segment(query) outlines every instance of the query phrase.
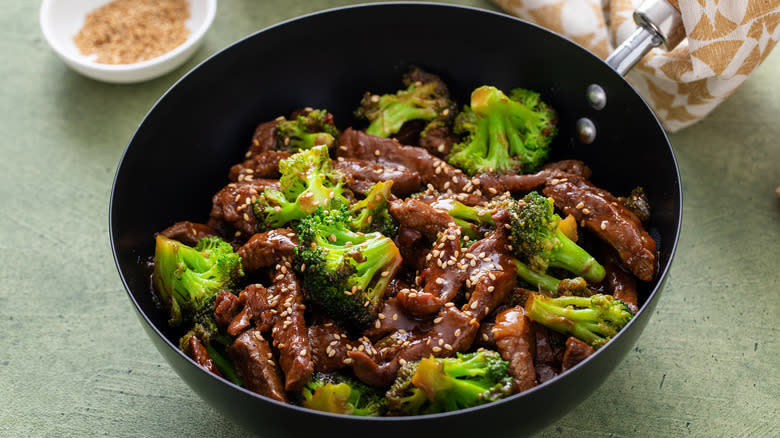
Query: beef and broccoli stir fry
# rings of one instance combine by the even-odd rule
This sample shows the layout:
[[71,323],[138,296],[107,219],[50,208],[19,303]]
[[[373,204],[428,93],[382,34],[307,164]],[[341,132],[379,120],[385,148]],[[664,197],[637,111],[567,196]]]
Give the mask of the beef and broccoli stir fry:
[[651,282],[658,272],[655,242],[644,228],[651,212],[641,188],[619,197],[590,183],[591,172],[585,163],[572,160],[548,162],[556,131],[556,112],[533,91],[522,89],[503,91],[488,85],[473,90],[470,103],[458,109],[441,78],[415,68],[403,76],[403,89],[384,95],[368,93],[356,104],[355,115],[365,126],[340,128],[328,110],[305,108],[258,125],[243,161],[229,168],[227,185],[214,195],[208,223],[177,222],[157,234],[152,274],[154,294],[171,325],[181,329],[180,348],[204,369],[264,396],[321,411],[366,416],[430,414],[476,406],[522,392],[567,371],[608,342],[638,311],[637,282]]

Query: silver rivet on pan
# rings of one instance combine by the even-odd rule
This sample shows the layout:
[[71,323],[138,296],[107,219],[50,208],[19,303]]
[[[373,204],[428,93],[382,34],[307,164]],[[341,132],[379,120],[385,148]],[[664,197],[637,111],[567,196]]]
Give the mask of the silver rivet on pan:
[[607,102],[607,98],[606,93],[602,87],[596,84],[592,84],[587,87],[586,92],[586,97],[591,107],[597,110],[601,110],[605,107]]
[[579,118],[576,123],[576,128],[578,135],[580,141],[585,144],[590,144],[595,140],[597,132],[595,124],[591,120],[587,118]]

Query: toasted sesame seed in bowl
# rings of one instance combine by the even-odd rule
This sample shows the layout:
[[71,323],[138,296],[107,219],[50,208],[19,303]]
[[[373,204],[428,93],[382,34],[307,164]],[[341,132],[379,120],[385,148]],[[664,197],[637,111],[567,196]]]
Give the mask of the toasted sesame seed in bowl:
[[96,80],[115,83],[131,83],[149,80],[170,72],[188,60],[199,47],[216,14],[216,0],[43,0],[40,12],[40,25],[45,38],[56,54],[69,66],[79,73]]

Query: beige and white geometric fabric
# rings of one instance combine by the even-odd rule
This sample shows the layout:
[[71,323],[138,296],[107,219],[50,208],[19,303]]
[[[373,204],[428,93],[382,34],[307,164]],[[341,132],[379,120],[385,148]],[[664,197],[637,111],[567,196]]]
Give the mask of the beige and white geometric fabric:
[[[742,84],[767,56],[780,39],[780,0],[679,0],[678,5],[681,12],[687,38],[670,52],[654,48],[626,77],[652,107],[667,130],[673,132],[690,125],[703,118]],[[563,35],[588,49],[603,59],[636,29],[632,13],[644,0],[492,0],[509,13]]]

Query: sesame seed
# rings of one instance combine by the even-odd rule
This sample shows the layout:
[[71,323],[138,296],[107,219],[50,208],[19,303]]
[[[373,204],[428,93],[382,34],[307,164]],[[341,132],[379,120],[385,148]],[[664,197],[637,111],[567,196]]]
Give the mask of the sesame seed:
[[441,347],[436,346],[432,347],[432,351],[436,353],[440,352],[443,349],[439,348]]
[[477,308],[478,307],[478,303],[479,302],[475,301],[471,303],[470,307],[472,310]]
[[381,153],[378,149],[374,151],[374,155],[378,157],[381,156]]
[[435,283],[441,285],[445,283],[443,282],[445,282],[443,278],[437,278],[435,281]]
[[437,324],[441,322],[443,318],[444,317],[438,317],[433,320],[434,324]]
[[582,211],[582,213],[586,215],[590,214],[590,210],[586,208],[583,208]]

